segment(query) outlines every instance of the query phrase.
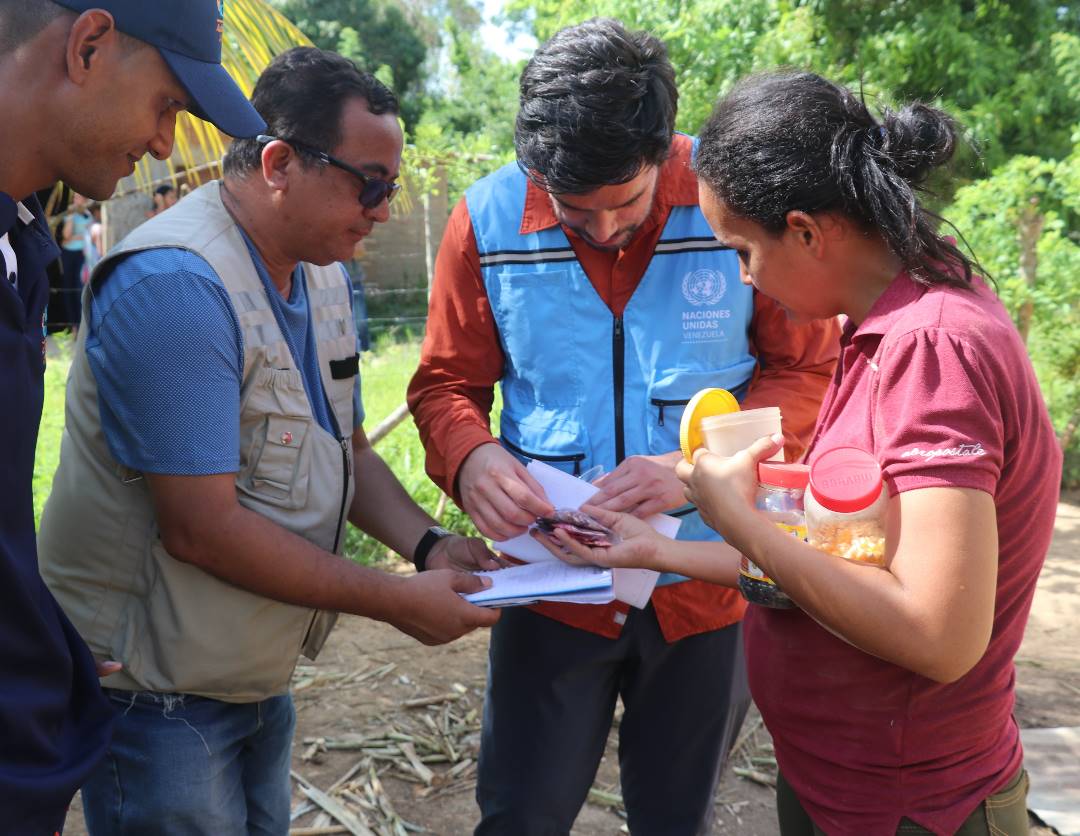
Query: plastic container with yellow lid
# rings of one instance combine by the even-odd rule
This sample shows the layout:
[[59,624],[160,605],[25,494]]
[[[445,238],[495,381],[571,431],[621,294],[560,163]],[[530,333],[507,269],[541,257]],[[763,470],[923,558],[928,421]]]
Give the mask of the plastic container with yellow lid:
[[708,388],[699,391],[688,401],[681,418],[679,436],[681,452],[687,461],[692,461],[694,452],[697,448],[706,446],[702,422],[706,418],[714,416],[740,412],[739,402],[729,391],[718,388]]

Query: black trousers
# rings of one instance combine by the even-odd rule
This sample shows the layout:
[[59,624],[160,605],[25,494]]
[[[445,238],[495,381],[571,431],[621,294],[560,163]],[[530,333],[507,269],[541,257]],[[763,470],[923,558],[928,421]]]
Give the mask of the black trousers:
[[724,760],[734,741],[750,703],[742,649],[741,624],[667,644],[651,606],[644,610],[631,610],[619,639],[612,640],[568,626],[522,608],[506,609],[492,633],[477,790],[482,819],[475,832],[480,836],[553,836],[568,833],[586,798],[605,748],[618,695],[622,696],[625,710],[619,729],[619,756],[622,790],[631,833],[637,836],[707,834],[713,820],[713,797]]

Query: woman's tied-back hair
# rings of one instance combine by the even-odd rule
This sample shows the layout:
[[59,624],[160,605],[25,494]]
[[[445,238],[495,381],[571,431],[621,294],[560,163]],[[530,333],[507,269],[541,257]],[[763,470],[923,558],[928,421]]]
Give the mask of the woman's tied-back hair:
[[559,31],[536,51],[520,78],[520,110],[516,120],[515,147],[519,166],[539,186],[550,193],[583,194],[602,186],[625,183],[637,176],[644,165],[661,165],[668,156],[676,114],[678,97],[673,70],[662,42],[646,32],[629,32],[616,20],[598,18]]
[[896,111],[885,109],[879,122],[850,90],[809,72],[780,71],[751,76],[739,82],[717,105],[701,134],[695,165],[698,176],[733,212],[777,234],[785,228],[787,213],[796,209],[806,212],[835,211],[880,234],[914,279],[923,283],[970,287],[973,262],[935,231],[940,218],[919,205],[918,194],[929,173],[953,157],[959,126],[944,112],[920,103],[911,103]]

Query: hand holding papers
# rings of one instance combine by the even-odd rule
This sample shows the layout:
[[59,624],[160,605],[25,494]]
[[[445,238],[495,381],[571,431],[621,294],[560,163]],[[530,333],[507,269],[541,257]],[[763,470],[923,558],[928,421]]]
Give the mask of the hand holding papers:
[[[578,508],[600,489],[537,460],[528,464],[528,471],[543,487],[551,503],[558,508]],[[646,606],[659,574],[648,569],[619,569],[610,570],[612,597],[640,608]],[[561,563],[528,533],[508,540],[493,543],[496,550],[528,563],[549,563],[562,567]],[[680,524],[678,519],[658,514],[647,518],[646,522],[663,535],[674,538]],[[500,576],[496,585],[513,580],[513,574],[526,567],[515,567],[494,573]],[[598,567],[567,567],[572,578],[574,570],[592,570]],[[543,595],[541,600],[552,600],[552,595]],[[574,590],[563,588],[568,593]]]

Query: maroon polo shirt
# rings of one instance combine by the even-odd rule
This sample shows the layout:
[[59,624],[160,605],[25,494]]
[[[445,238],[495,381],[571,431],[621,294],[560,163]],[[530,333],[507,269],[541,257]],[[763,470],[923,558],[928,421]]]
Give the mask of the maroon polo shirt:
[[893,834],[904,815],[937,834],[951,834],[985,797],[1001,789],[1021,765],[1022,751],[1014,717],[1014,656],[1021,642],[1038,575],[1051,540],[1061,473],[1061,454],[1025,348],[1004,307],[980,281],[974,290],[922,286],[901,272],[874,305],[863,323],[845,327],[839,364],[827,394],[807,459],[840,444],[871,450],[884,469],[891,494],[937,486],[979,489],[995,497],[999,542],[999,566],[992,637],[983,658],[959,681],[944,685],[864,653],[830,634],[801,612],[751,607],[744,624],[752,694],[774,739],[778,764],[816,824],[831,836]]

